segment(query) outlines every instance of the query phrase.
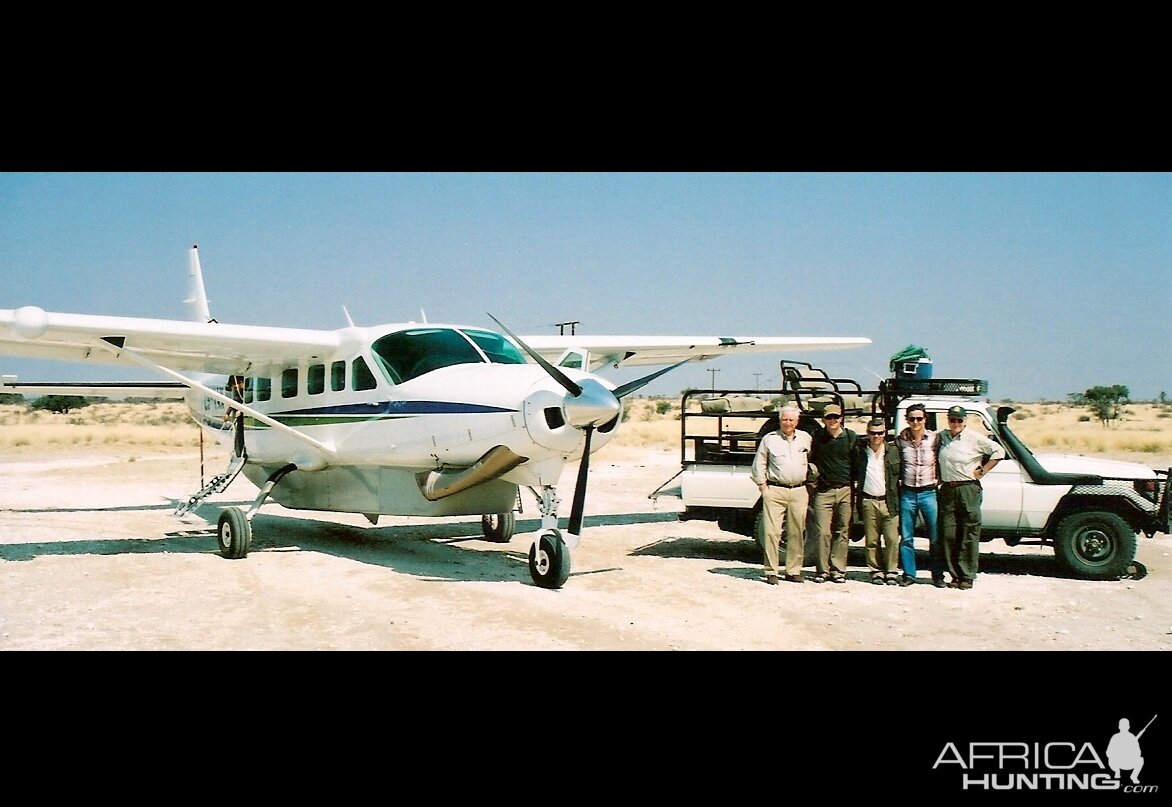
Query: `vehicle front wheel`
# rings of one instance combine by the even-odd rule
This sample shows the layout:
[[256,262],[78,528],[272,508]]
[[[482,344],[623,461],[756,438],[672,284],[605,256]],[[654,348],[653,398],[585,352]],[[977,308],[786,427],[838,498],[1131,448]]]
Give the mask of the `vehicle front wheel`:
[[218,522],[217,535],[219,547],[223,557],[231,559],[239,559],[247,556],[251,537],[251,527],[243,511],[236,507],[229,507],[221,512]]
[[1093,511],[1072,514],[1064,519],[1058,527],[1055,542],[1055,552],[1060,561],[1079,577],[1099,580],[1118,579],[1125,575],[1136,554],[1137,546],[1137,533],[1119,516],[1111,512]]
[[530,548],[528,558],[531,577],[539,587],[554,589],[560,588],[569,576],[570,568],[570,554],[559,529],[553,529],[542,534]]

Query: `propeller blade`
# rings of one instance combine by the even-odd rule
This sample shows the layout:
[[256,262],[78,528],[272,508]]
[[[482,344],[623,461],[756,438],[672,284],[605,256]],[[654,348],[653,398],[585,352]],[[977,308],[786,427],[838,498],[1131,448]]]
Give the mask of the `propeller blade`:
[[582,395],[582,388],[530,347],[495,317],[489,313],[488,316],[509,336],[538,364],[565,389],[576,397]]
[[626,383],[614,389],[613,392],[616,398],[621,399],[627,395],[641,388],[654,379],[672,370],[691,360],[689,358],[644,377]]
[[582,457],[579,464],[578,474],[567,532],[573,535],[580,535],[584,512],[584,504],[587,482],[587,476],[589,467],[591,438],[594,427],[591,423],[585,427],[585,442]]

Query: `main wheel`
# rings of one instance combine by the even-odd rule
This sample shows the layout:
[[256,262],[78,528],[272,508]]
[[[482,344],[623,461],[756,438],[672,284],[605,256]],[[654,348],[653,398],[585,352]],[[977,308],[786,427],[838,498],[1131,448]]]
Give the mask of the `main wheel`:
[[530,548],[528,557],[531,576],[538,587],[554,589],[560,588],[565,582],[570,572],[570,561],[569,552],[558,529],[553,529],[542,534]]
[[1073,514],[1065,518],[1058,527],[1055,542],[1055,552],[1060,561],[1079,577],[1099,580],[1118,579],[1128,572],[1137,550],[1137,533],[1119,516],[1111,512],[1093,511]]
[[223,510],[219,516],[217,532],[219,546],[223,557],[231,559],[238,559],[246,557],[249,550],[251,535],[251,527],[242,509],[235,507],[230,507]]
[[514,536],[515,522],[515,515],[513,511],[497,514],[487,514],[482,516],[482,531],[487,540],[499,543],[506,543]]

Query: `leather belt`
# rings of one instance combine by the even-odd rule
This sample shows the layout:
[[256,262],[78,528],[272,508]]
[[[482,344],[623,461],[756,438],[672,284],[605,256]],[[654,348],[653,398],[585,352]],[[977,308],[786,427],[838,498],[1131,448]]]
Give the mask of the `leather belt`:
[[825,492],[839,489],[843,488],[848,487],[848,484],[845,483],[841,484],[833,484],[819,485],[817,489],[820,492]]
[[791,484],[787,484],[774,481],[768,479],[766,485],[791,489],[796,488],[803,487],[805,483]]
[[862,495],[864,499],[879,500],[885,500],[887,496],[883,495],[874,495],[868,494],[864,492]]
[[972,479],[971,480],[947,481],[942,483],[945,487],[952,488],[972,484],[979,484],[978,480]]
[[926,491],[933,490],[937,487],[934,485],[928,485],[919,487],[909,486],[904,486],[902,489],[903,491],[916,493]]

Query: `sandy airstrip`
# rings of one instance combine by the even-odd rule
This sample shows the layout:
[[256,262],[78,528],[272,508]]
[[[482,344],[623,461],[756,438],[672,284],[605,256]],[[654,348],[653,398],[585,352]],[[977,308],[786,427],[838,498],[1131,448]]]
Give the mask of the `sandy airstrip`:
[[[27,451],[0,458],[0,650],[1061,650],[1165,650],[1172,646],[1172,536],[1140,537],[1135,578],[1093,583],[1062,576],[1051,549],[991,542],[983,547],[981,574],[973,591],[939,590],[924,582],[912,588],[872,586],[858,544],[852,546],[849,584],[764,586],[759,555],[750,540],[703,521],[678,521],[679,499],[647,497],[680,468],[676,450],[613,445],[598,452],[592,465],[583,544],[573,552],[571,579],[557,592],[538,588],[529,579],[526,555],[538,522],[536,507],[527,493],[514,540],[501,546],[481,539],[478,519],[435,520],[386,517],[373,527],[363,517],[292,511],[270,502],[256,515],[252,551],[245,560],[227,560],[218,554],[213,529],[220,506],[250,503],[257,490],[242,477],[186,519],[172,515],[173,506],[200,487],[199,455],[189,450],[151,453],[99,447],[43,455]],[[574,474],[570,467],[559,490],[565,515],[573,494]],[[1170,457],[1147,457],[1146,464],[1167,468]],[[219,458],[207,460],[207,477],[221,470]]]

